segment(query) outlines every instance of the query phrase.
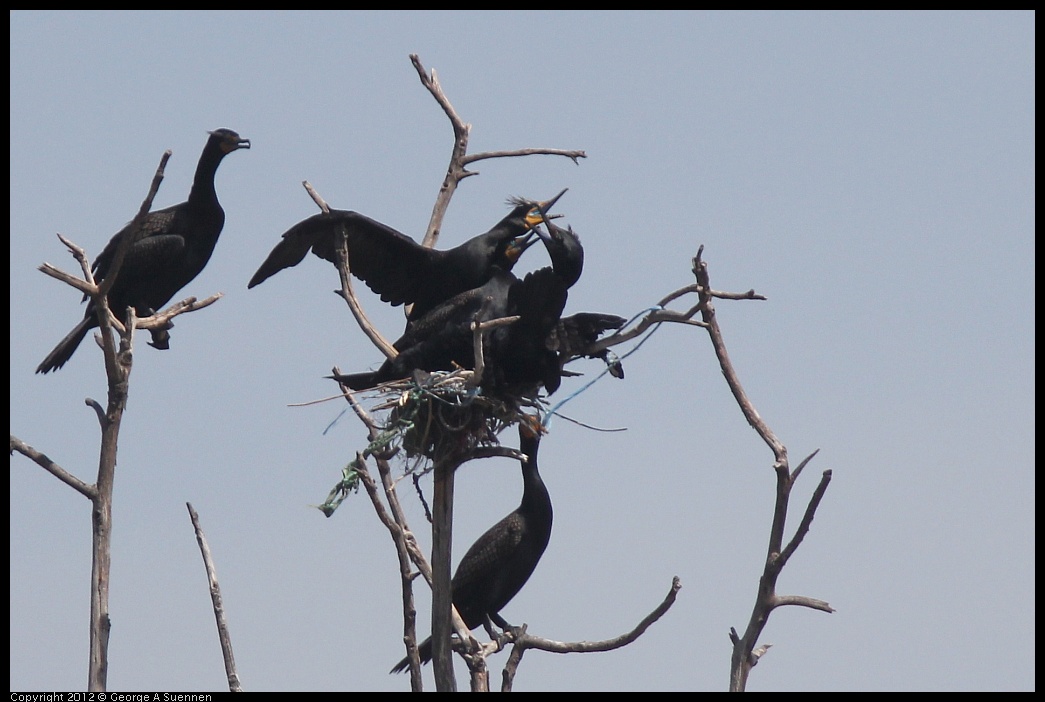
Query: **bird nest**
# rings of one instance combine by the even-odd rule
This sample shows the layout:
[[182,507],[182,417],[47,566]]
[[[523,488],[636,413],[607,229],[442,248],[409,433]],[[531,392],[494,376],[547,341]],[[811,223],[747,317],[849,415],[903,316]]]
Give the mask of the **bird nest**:
[[369,453],[385,453],[400,446],[410,458],[424,457],[434,463],[466,456],[479,447],[498,445],[497,435],[506,428],[532,417],[534,408],[541,409],[540,400],[501,393],[497,397],[484,392],[475,384],[473,370],[428,373],[418,371],[410,378],[384,384],[378,388],[381,393],[372,410],[389,412],[382,433],[367,449]]
[[[387,382],[365,392],[373,397],[368,410],[385,417],[378,422],[378,433],[361,453],[362,458],[371,456],[388,459],[401,452],[408,458],[406,472],[416,474],[426,472],[440,462],[458,464],[472,457],[484,448],[499,446],[498,436],[504,429],[522,422],[531,422],[545,407],[540,399],[503,393],[496,395],[487,394],[476,384],[474,371],[463,369],[447,372],[415,371],[410,378]],[[341,482],[332,490],[325,503],[319,507],[329,517],[349,493],[358,490],[357,458],[344,468]]]

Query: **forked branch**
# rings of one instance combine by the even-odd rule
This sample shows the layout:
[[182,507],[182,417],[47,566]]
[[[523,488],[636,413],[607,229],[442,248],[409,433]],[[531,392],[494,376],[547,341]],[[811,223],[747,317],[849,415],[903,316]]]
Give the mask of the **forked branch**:
[[788,605],[802,606],[830,613],[834,611],[827,602],[802,596],[781,596],[776,593],[777,580],[783,567],[800,544],[810,527],[813,517],[831,479],[831,470],[825,471],[812,497],[797,531],[785,550],[781,549],[791,490],[797,477],[817,452],[806,458],[793,473],[789,470],[786,446],[782,443],[757,411],[741,384],[727,352],[725,342],[716,318],[707,264],[702,259],[703,245],[693,260],[693,271],[696,278],[700,312],[728,386],[748,422],[771,449],[775,458],[773,467],[777,477],[777,495],[770,533],[768,552],[753,611],[743,637],[733,629],[729,632],[734,651],[731,658],[730,691],[745,691],[749,673],[769,648],[769,644],[755,648],[771,612],[777,607]]

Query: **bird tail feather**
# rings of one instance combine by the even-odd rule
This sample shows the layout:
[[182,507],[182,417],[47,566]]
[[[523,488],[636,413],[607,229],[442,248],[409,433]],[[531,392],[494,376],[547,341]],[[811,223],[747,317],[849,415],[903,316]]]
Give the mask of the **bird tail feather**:
[[69,332],[47,356],[36,369],[36,373],[47,373],[60,368],[69,360],[85,337],[88,331],[93,326],[91,317],[85,317],[80,323]]

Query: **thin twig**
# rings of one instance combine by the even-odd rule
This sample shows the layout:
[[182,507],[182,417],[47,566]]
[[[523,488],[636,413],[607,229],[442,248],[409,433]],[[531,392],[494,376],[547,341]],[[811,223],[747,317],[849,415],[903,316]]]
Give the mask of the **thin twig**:
[[302,184],[310,196],[323,213],[329,214],[330,208],[326,202],[313,187],[308,180],[303,180]]

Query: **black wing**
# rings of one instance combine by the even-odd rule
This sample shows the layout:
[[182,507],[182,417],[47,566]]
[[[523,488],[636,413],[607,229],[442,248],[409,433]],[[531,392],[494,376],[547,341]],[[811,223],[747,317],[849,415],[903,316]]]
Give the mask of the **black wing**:
[[[145,263],[163,253],[167,246],[184,247],[183,236],[175,229],[175,221],[178,215],[178,205],[152,212],[146,217],[141,228],[135,233],[135,241],[128,250],[124,265]],[[112,263],[121,240],[131,228],[133,222],[130,222],[114,235],[95,259],[92,269],[97,280],[104,278]]]
[[248,283],[248,288],[254,287],[281,270],[294,266],[301,262],[310,250],[317,256],[336,265],[336,246],[342,226],[347,234],[350,266],[352,273],[362,280],[386,302],[396,305],[414,302],[418,288],[433,260],[442,255],[439,251],[423,247],[411,238],[386,225],[353,211],[332,210],[308,218],[289,229]]

